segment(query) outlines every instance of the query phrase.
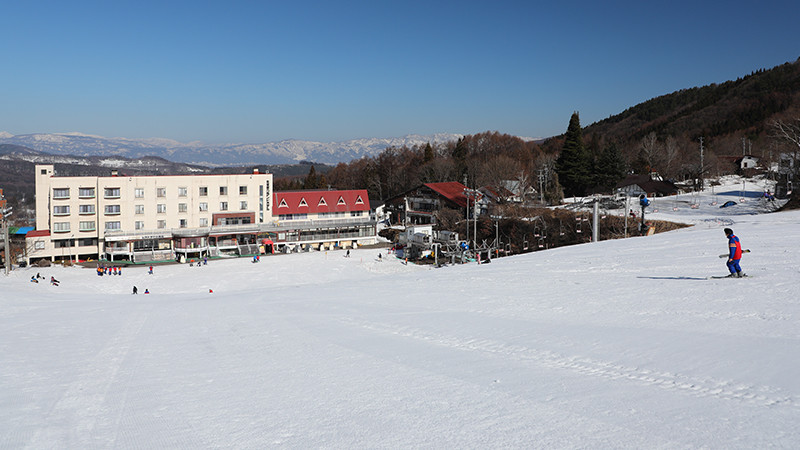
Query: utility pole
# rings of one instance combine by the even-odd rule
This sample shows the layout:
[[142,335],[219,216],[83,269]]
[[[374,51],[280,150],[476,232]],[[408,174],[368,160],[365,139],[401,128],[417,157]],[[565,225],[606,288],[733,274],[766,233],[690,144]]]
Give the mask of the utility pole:
[[540,189],[539,188],[540,194],[540,202],[543,206],[544,204],[543,190],[544,178],[544,174],[542,169],[540,169],[538,174]]
[[624,212],[624,237],[627,238],[628,236],[628,212],[629,206],[630,194],[626,192],[626,196]]
[[474,199],[474,221],[473,238],[475,242],[475,248],[477,249],[478,245],[477,240],[477,219],[479,215],[479,204],[478,206],[479,195],[477,190],[473,191]]
[[699,173],[700,179],[700,186],[701,188],[704,184],[704,156],[703,137],[699,137],[700,145],[700,175]]
[[4,271],[6,276],[8,275],[11,267],[11,248],[9,236],[9,218],[12,213],[12,207],[7,207],[7,202],[3,195],[3,190],[0,188],[0,215],[1,213],[0,220],[2,220],[2,225],[4,249],[5,258],[4,259]]
[[408,227],[408,211],[409,207],[408,198],[404,196],[404,216],[403,223],[404,227]]
[[695,185],[694,189],[696,191],[705,187],[705,182],[703,174],[705,173],[705,166],[703,160],[703,136],[700,136],[700,181],[699,185]]
[[5,218],[5,210],[3,210],[4,214],[3,225],[3,230],[4,246],[5,256],[4,263],[5,273],[6,277],[9,274],[11,262],[11,249],[9,237],[8,221]]
[[469,244],[469,211],[470,207],[469,202],[469,196],[466,194],[469,189],[467,184],[468,182],[468,178],[466,174],[464,176],[464,183],[465,189],[464,193],[466,200],[466,241],[468,246]]

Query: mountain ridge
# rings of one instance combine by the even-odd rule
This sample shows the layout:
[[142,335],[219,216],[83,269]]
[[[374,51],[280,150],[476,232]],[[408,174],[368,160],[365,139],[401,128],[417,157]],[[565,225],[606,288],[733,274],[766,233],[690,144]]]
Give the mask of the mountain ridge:
[[16,135],[4,131],[0,133],[0,144],[12,144],[55,155],[94,156],[122,156],[133,159],[149,156],[159,156],[175,162],[213,167],[236,165],[281,164],[295,164],[305,160],[334,165],[367,156],[373,156],[390,147],[412,147],[429,143],[436,144],[457,140],[464,135],[447,133],[437,133],[430,135],[412,134],[395,138],[366,138],[335,142],[326,142],[292,139],[263,143],[236,143],[213,145],[196,142],[185,143],[165,138],[132,139],[128,138],[111,138],[77,132],[57,133],[39,133]]

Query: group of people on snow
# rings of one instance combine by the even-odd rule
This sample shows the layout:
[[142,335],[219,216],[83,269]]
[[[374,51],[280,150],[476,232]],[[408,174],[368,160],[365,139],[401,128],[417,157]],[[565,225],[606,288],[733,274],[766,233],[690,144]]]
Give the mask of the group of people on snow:
[[[30,282],[39,284],[39,279],[43,280],[47,279],[45,277],[40,275],[37,271],[36,275],[31,277]],[[50,276],[50,284],[57,286],[59,285],[60,281],[54,278],[54,276]]]
[[122,275],[122,266],[115,266],[109,267],[102,264],[98,264],[96,271],[98,276],[109,275]]

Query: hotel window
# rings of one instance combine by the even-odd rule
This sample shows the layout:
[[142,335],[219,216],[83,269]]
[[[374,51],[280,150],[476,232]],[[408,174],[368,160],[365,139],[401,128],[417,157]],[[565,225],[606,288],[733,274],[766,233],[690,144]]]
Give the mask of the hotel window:
[[95,214],[95,205],[79,205],[79,214],[86,215],[90,215]]
[[135,205],[135,214],[139,215],[145,213],[145,206],[143,205]]
[[53,231],[59,233],[65,232],[69,232],[70,230],[70,222],[55,222],[53,225]]
[[178,212],[181,213],[186,213],[188,209],[187,208],[187,204],[185,203],[179,203],[178,206]]
[[166,197],[166,188],[160,187],[162,188],[157,188],[156,193],[157,197]]
[[166,204],[157,204],[157,213],[167,213]]
[[108,215],[115,215],[120,214],[120,205],[106,205],[105,208],[105,214]]
[[200,218],[199,221],[199,226],[202,227],[207,227],[208,225],[208,218]]
[[95,231],[96,227],[96,222],[94,221],[83,221],[79,222],[79,230],[82,231]]
[[107,198],[119,198],[120,196],[120,188],[105,188],[104,191],[104,197]]
[[247,210],[248,205],[247,202],[248,201],[240,201],[240,210]]
[[135,221],[135,230],[140,230],[144,229],[144,222],[142,221]]
[[158,229],[162,229],[166,228],[166,221],[164,220],[158,220],[157,223],[157,227]]
[[53,209],[53,214],[59,216],[65,215],[69,215],[70,213],[70,207],[68,206],[54,206]]
[[228,194],[228,190],[227,186],[220,186],[219,189],[219,195],[226,195]]
[[199,205],[199,211],[208,211],[208,203],[204,202],[200,202]]
[[206,187],[199,187],[199,196],[207,196],[208,194],[208,188]]
[[56,199],[68,199],[69,197],[69,188],[59,188],[57,189],[53,189],[53,198]]
[[242,195],[247,195],[247,186],[239,186],[239,194]]
[[222,211],[226,211],[228,208],[228,203],[226,202],[220,202],[220,208],[218,208]]
[[179,187],[178,190],[178,196],[181,197],[186,197],[187,195],[187,188],[185,187]]
[[144,198],[145,196],[145,189],[143,188],[135,188],[135,198]]
[[54,241],[54,247],[57,248],[63,248],[74,247],[74,239],[66,239],[62,240]]
[[95,188],[79,188],[79,197],[82,198],[94,198],[95,196]]
[[105,230],[120,230],[121,228],[121,222],[117,221],[112,221],[110,222],[105,222]]
[[179,223],[179,227],[182,228],[186,228],[187,226],[187,220],[185,219],[180,219]]

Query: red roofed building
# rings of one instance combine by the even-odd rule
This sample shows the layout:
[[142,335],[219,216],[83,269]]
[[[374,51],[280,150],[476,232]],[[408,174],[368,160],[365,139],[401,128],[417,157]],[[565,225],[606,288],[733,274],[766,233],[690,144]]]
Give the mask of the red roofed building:
[[315,191],[286,191],[274,193],[274,207],[273,214],[279,221],[296,220],[322,220],[349,217],[356,217],[369,216],[370,209],[368,195],[366,190],[349,190]]
[[[473,198],[466,195],[467,187],[458,182],[442,182],[438,183],[426,183],[389,199],[385,203],[385,209],[392,214],[392,223],[404,223],[408,225],[436,224],[434,213],[443,208],[459,209],[466,212],[468,200],[470,205],[474,204]],[[483,214],[487,199],[484,197],[477,200]]]
[[27,234],[25,246],[27,263],[44,259],[78,261],[92,259],[138,263],[177,260],[183,262],[217,257],[247,256],[302,249],[342,248],[377,242],[376,223],[371,214],[366,190],[275,192],[271,189],[273,178],[269,173],[219,174],[122,176],[115,171],[108,177],[86,176],[57,176],[53,164],[36,164],[36,230]]
[[376,222],[371,216],[367,190],[310,190],[308,191],[283,191],[274,193],[273,204],[273,216],[276,220],[274,227],[278,229],[273,241],[278,250],[289,251],[312,248],[317,249],[349,248],[365,244],[374,244],[376,240]]

